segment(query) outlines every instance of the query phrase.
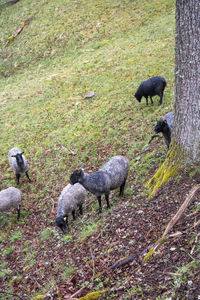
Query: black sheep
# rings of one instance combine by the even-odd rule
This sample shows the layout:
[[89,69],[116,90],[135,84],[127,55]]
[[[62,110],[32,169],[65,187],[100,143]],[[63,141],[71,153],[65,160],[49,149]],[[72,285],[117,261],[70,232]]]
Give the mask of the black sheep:
[[164,90],[166,86],[166,81],[163,77],[159,76],[155,76],[143,82],[142,82],[138,88],[135,94],[136,99],[140,102],[141,102],[141,98],[144,97],[146,98],[146,103],[148,106],[148,96],[150,96],[151,102],[153,104],[152,96],[158,95],[159,97],[160,95],[160,106],[162,103],[162,101]]
[[169,148],[169,147],[171,140],[171,134],[173,127],[173,112],[170,112],[166,114],[163,120],[159,120],[154,128],[154,132],[157,133],[162,132],[167,148]]

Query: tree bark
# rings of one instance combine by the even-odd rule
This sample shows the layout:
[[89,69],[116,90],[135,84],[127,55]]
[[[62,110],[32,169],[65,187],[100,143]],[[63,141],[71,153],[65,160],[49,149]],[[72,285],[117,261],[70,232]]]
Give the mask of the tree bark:
[[179,144],[183,146],[186,153],[186,161],[199,161],[200,155],[200,0],[176,0],[176,26],[175,49],[175,90],[174,121],[174,125],[172,138]]
[[176,0],[176,26],[175,49],[175,93],[174,116],[174,120],[172,136],[170,147],[165,160],[161,167],[147,184],[151,192],[150,197],[154,194],[159,187],[167,181],[184,167],[185,163],[198,162],[200,161],[200,0]]

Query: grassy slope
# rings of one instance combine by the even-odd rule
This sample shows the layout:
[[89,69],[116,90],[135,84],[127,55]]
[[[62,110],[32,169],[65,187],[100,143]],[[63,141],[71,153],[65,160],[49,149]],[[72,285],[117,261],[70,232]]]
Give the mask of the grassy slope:
[[[154,151],[140,156],[140,152],[147,150],[150,136],[156,120],[172,109],[173,105],[174,39],[174,0],[152,1],[136,1],[98,0],[66,1],[62,0],[42,1],[22,0],[14,6],[5,6],[3,0],[0,5],[0,44],[0,77],[1,148],[0,175],[1,189],[14,185],[14,177],[7,163],[7,154],[10,148],[17,146],[24,150],[30,164],[30,175],[34,182],[31,186],[22,177],[20,188],[23,193],[23,217],[16,226],[16,218],[11,214],[8,218],[4,215],[0,216],[1,238],[3,249],[3,260],[6,265],[6,250],[13,247],[18,255],[22,257],[10,236],[20,232],[27,241],[28,250],[33,237],[27,234],[30,230],[29,221],[37,211],[40,222],[37,237],[53,222],[56,215],[51,213],[52,199],[56,201],[62,188],[67,184],[70,172],[84,164],[87,171],[94,170],[114,154],[126,154],[131,162],[131,170],[126,192],[132,194],[131,185],[146,180],[145,176],[149,168],[163,159],[164,155],[156,159]],[[132,97],[140,81],[155,75],[164,76],[168,82],[162,107],[158,106],[158,100],[155,96],[154,106],[146,107],[144,99],[141,105]],[[30,23],[15,40],[6,46],[7,37],[14,33],[21,22],[34,15]],[[86,100],[81,96],[93,90],[97,93],[94,98]],[[94,210],[98,207],[92,195],[89,200],[93,205],[87,210]],[[11,270],[10,279],[10,290],[12,290],[13,269],[9,266]],[[94,219],[85,218],[86,228]],[[82,233],[79,227],[78,235]]]

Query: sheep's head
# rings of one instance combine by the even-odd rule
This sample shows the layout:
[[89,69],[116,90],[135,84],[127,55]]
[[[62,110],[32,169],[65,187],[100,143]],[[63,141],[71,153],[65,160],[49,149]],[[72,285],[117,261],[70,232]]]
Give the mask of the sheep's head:
[[159,120],[154,128],[154,132],[156,133],[163,132],[166,127],[167,125],[168,127],[167,121],[165,120]]
[[63,231],[64,234],[66,231],[66,226],[67,228],[66,222],[65,222],[63,217],[57,217],[56,222],[55,221],[56,225]]
[[76,183],[80,183],[83,176],[83,170],[81,169],[77,170],[75,170],[70,177],[70,184],[74,185]]
[[22,156],[24,152],[20,152],[22,153],[17,153],[16,155],[12,155],[12,157],[15,157],[17,162],[18,166],[21,167],[24,165],[24,161]]
[[134,97],[135,95],[135,98],[139,101],[137,102],[141,102],[141,100],[142,96],[141,96],[136,93],[135,93]]

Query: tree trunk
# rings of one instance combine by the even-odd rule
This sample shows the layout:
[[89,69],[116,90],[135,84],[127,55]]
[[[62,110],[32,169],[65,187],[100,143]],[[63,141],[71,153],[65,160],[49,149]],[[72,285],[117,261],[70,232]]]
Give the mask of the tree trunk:
[[200,79],[200,0],[176,0],[176,30],[175,63],[175,104],[174,109],[175,113],[174,117],[173,139],[179,144],[183,145],[187,160],[195,161],[199,161],[200,155]]
[[153,177],[147,184],[150,188],[152,196],[159,187],[180,170],[188,162],[200,162],[200,0],[176,0],[176,26],[175,49],[175,93],[174,116],[172,139],[168,153],[164,162],[160,168]]

